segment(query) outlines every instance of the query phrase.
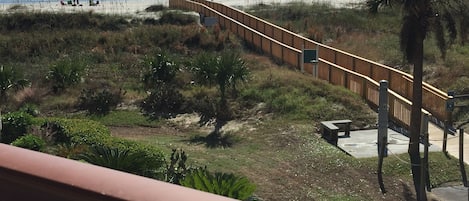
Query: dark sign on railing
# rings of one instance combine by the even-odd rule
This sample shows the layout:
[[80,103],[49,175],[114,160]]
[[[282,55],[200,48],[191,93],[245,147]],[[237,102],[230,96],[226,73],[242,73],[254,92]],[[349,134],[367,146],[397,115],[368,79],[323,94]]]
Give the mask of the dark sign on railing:
[[303,62],[306,63],[317,63],[318,61],[318,57],[317,50],[315,49],[304,49],[303,52]]

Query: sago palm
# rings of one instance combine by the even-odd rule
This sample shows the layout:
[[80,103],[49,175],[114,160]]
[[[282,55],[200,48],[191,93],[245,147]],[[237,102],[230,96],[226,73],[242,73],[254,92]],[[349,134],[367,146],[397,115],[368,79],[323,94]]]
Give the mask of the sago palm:
[[217,173],[213,174],[205,169],[198,169],[187,175],[184,179],[180,181],[181,185],[195,189],[229,197],[241,200],[245,200],[250,197],[256,188],[247,178],[243,177],[239,177],[232,174],[221,173]]
[[91,147],[89,152],[82,154],[80,158],[90,163],[104,167],[135,174],[144,175],[145,170],[142,165],[140,165],[144,163],[143,159],[145,158],[137,154],[131,153],[129,149],[112,148],[102,145],[96,145]]

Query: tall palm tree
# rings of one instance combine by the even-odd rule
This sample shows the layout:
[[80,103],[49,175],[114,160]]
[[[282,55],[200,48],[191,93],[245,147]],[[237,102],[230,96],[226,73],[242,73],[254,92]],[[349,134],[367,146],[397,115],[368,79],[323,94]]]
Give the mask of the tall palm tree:
[[218,85],[219,90],[222,101],[225,101],[226,95],[226,88],[231,86],[233,91],[236,92],[236,85],[240,82],[245,82],[250,74],[245,62],[242,59],[239,53],[231,51],[226,51],[218,55],[206,54],[202,54],[197,57],[192,64],[193,68],[192,70],[194,74],[197,81],[202,84],[207,84],[210,86],[215,83]]
[[220,95],[220,100],[216,107],[215,112],[207,110],[211,112],[202,112],[201,122],[206,123],[209,119],[214,118],[216,122],[214,131],[209,135],[207,139],[214,139],[218,142],[221,138],[220,129],[232,118],[232,114],[226,99],[226,92],[228,87],[232,87],[233,94],[236,93],[236,85],[240,82],[246,82],[249,75],[249,71],[245,63],[238,52],[230,51],[225,51],[220,54],[215,55],[207,54],[202,54],[197,57],[192,64],[193,66],[192,70],[196,79],[199,83],[211,85],[217,83]]
[[[450,11],[446,6],[444,2],[427,0],[393,0],[392,2],[401,3],[405,12],[400,35],[400,42],[401,48],[408,62],[413,65],[413,87],[412,104],[410,126],[410,139],[408,153],[410,157],[412,174],[415,188],[417,196],[417,200],[427,200],[425,189],[425,180],[423,179],[425,174],[425,168],[422,164],[419,147],[421,128],[422,90],[424,41],[429,32],[434,32],[438,46],[444,58],[447,46],[445,38],[444,25],[446,25],[449,35],[452,40],[456,37],[456,30],[454,20]],[[391,1],[385,0],[369,0],[367,3],[369,10],[376,13],[380,5],[387,5]]]

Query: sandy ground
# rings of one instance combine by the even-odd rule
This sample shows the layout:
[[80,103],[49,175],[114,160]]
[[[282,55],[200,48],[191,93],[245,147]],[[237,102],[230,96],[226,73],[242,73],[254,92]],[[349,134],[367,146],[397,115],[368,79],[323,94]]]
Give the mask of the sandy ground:
[[[143,0],[123,1],[125,0],[117,1],[100,1],[99,5],[90,6],[89,2],[84,0],[80,1],[81,6],[79,5],[75,6],[69,5],[61,5],[59,0],[55,1],[39,3],[20,3],[21,8],[15,10],[23,10],[41,12],[92,12],[110,14],[142,14],[144,10],[148,7],[152,5],[163,5],[168,6],[168,0]],[[19,4],[0,4],[0,12],[7,13],[13,11],[12,7]]]
[[[443,139],[444,133],[442,129],[431,123],[429,123],[429,139],[430,143],[437,146],[441,148],[443,147]],[[458,129],[458,131],[456,135],[448,135],[447,142],[447,150],[448,154],[453,156],[457,158],[459,158],[460,133]],[[462,147],[463,145],[463,161],[467,164],[469,164],[469,133],[466,131],[463,136]]]
[[[88,12],[90,11],[98,13],[113,14],[127,14],[136,15],[134,14],[144,15],[144,9],[152,5],[161,5],[168,6],[168,0],[100,0],[99,4],[95,6],[90,6],[89,1],[85,0],[81,0],[79,6],[61,5],[60,0],[37,3],[33,3],[26,1],[18,0],[17,3],[0,3],[0,13],[6,13],[11,12],[13,7],[17,5],[21,5],[21,10],[41,12]],[[261,3],[266,4],[282,4],[295,1],[325,3],[329,3],[332,5],[339,7],[361,2],[364,0],[314,0],[310,1],[294,0],[213,0],[216,2],[222,3],[226,5],[239,7],[244,6],[256,5]],[[63,1],[67,3],[67,0]]]

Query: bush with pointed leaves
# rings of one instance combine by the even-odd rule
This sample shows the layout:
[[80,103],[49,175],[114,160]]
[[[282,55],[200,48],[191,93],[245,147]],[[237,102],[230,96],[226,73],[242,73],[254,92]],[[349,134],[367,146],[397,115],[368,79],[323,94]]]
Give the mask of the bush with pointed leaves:
[[241,200],[246,200],[252,195],[256,188],[254,184],[249,181],[246,177],[240,177],[233,174],[228,174],[219,172],[212,174],[208,170],[204,169],[199,169],[194,171],[190,174],[185,177],[181,182],[182,186],[193,188],[199,190],[216,194],[233,198]]

